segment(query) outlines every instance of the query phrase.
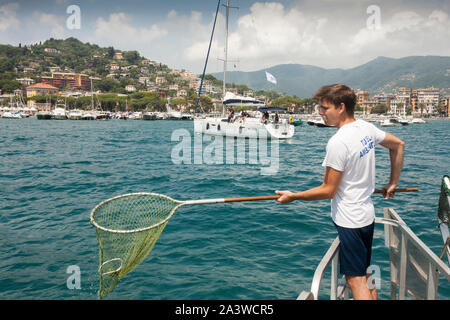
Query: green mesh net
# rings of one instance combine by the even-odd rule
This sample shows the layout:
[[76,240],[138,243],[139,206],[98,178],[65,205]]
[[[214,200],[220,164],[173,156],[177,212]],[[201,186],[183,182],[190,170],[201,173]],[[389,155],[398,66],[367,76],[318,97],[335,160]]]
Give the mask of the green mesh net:
[[98,294],[99,298],[103,298],[113,290],[121,278],[136,268],[146,257],[152,249],[171,216],[182,203],[165,196],[151,193],[139,193],[119,196],[102,202],[91,211],[91,222],[96,228],[99,250],[99,272],[100,282]]
[[438,216],[439,218],[444,224],[445,222],[448,226],[450,221],[449,215],[450,217],[450,210],[449,206],[450,206],[449,200],[450,190],[450,181],[448,176],[444,176],[442,181],[440,199],[439,197]]

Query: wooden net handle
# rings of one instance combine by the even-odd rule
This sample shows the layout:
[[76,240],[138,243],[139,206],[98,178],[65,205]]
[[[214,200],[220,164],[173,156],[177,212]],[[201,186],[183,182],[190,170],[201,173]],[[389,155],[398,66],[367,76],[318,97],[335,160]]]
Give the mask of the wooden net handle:
[[[404,188],[394,189],[393,193],[394,192],[396,193],[399,192],[415,192],[419,190],[416,186],[415,188]],[[377,190],[376,191],[375,189],[374,194],[380,193],[383,193],[383,190],[379,189]]]
[[[228,198],[224,199],[224,202],[234,202],[253,201],[272,200],[276,200],[281,196],[277,195],[274,195],[272,196],[262,196],[250,197],[232,198]],[[394,192],[396,193],[399,192],[414,192],[418,191],[418,188],[400,188],[398,189],[394,189],[393,193]],[[383,193],[383,190],[379,189],[374,191],[374,194]]]

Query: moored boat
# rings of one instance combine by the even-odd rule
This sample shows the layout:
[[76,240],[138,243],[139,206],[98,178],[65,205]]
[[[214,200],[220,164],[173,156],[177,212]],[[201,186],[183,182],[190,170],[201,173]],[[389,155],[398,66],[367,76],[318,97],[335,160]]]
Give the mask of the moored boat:
[[10,119],[20,119],[22,118],[20,114],[20,113],[11,112],[7,111],[8,112],[4,112],[1,116],[1,118]]
[[69,111],[68,115],[68,119],[71,120],[81,120],[83,115],[83,114],[82,110],[76,109]]
[[155,120],[157,119],[157,115],[153,112],[145,112],[143,115],[143,120]]
[[384,127],[388,127],[393,126],[396,124],[394,123],[389,119],[385,119],[380,121],[380,126]]
[[96,119],[96,115],[92,112],[87,112],[82,115],[81,120],[94,120]]
[[37,113],[36,116],[38,120],[51,120],[53,115],[52,116],[52,112],[48,111],[41,111]]
[[413,118],[411,121],[412,124],[422,124],[427,122],[420,118]]
[[60,108],[58,107],[54,109],[52,113],[52,118],[56,120],[66,120],[68,119],[67,112],[65,108]]

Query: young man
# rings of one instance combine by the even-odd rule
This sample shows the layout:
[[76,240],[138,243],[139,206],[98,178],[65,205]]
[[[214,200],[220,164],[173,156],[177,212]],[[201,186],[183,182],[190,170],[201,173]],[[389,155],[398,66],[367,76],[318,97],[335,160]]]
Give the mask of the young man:
[[320,114],[326,124],[335,126],[339,129],[328,142],[326,149],[326,155],[322,164],[325,168],[324,176],[322,185],[305,191],[294,193],[287,191],[275,191],[280,196],[277,201],[284,204],[297,200],[318,200],[331,199],[331,215],[340,239],[340,271],[345,277],[355,299],[376,300],[377,294],[376,289],[369,289],[367,282],[368,277],[367,270],[370,264],[375,212],[371,198],[375,185],[375,152],[374,147],[379,144],[389,149],[391,166],[390,181],[382,188],[385,199],[395,196],[393,190],[397,187],[403,164],[404,142],[398,138],[362,120],[354,120],[354,107],[356,103],[356,95],[352,89],[342,84],[336,84],[320,88],[313,97],[320,102]]

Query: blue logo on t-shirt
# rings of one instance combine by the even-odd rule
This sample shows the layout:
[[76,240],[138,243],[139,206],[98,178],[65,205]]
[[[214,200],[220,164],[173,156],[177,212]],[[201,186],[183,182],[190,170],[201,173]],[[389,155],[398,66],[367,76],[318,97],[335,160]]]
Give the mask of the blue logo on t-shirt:
[[360,141],[364,148],[361,150],[360,154],[360,158],[364,157],[365,155],[369,153],[369,151],[373,149],[375,145],[373,140],[372,137],[368,136],[367,136]]

